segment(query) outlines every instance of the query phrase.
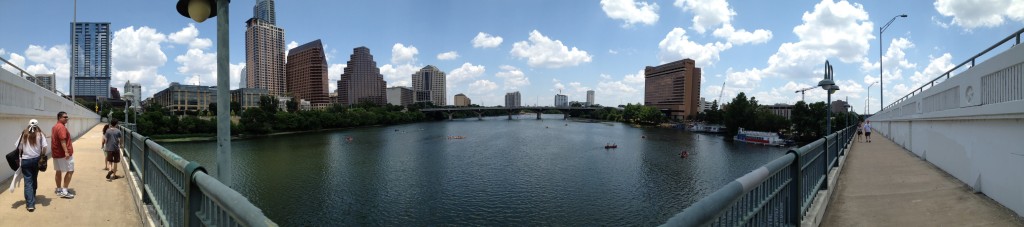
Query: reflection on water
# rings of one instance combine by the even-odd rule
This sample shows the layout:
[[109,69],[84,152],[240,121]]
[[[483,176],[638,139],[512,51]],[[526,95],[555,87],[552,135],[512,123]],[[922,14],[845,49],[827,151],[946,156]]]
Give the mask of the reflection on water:
[[[561,120],[561,115],[545,115],[543,120],[527,119],[507,120],[503,117],[423,123],[275,136],[233,141],[234,187],[281,225],[441,225],[658,225],[692,203],[738,177],[785,153],[785,149],[726,142],[720,136],[696,134],[673,129],[637,128],[618,123],[586,123]],[[187,159],[199,162],[209,170],[214,170],[216,142],[163,144]],[[605,143],[617,143],[618,149],[604,149]],[[690,156],[683,160],[678,154],[685,149]],[[465,136],[450,140],[449,136]]]

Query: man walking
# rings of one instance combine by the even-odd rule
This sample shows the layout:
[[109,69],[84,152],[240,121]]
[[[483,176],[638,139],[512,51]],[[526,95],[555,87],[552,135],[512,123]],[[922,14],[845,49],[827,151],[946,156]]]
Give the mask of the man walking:
[[[52,140],[51,144],[52,154],[51,154],[54,161],[56,174],[55,178],[57,187],[55,193],[62,198],[73,199],[75,195],[69,192],[68,188],[74,172],[74,168],[73,149],[70,134],[66,127],[69,118],[66,112],[62,111],[57,114],[58,119],[58,123],[53,126],[51,132]],[[64,172],[63,179],[63,183],[61,172]]]
[[871,121],[866,121],[863,126],[864,129],[867,142],[869,143],[871,142],[871,138],[872,128],[870,122]]
[[121,158],[121,149],[123,146],[122,132],[118,128],[118,119],[112,119],[110,125],[111,126],[104,134],[106,144],[104,146],[107,159],[105,160],[112,164],[110,170],[106,175],[106,179],[109,181],[119,178],[116,174]]

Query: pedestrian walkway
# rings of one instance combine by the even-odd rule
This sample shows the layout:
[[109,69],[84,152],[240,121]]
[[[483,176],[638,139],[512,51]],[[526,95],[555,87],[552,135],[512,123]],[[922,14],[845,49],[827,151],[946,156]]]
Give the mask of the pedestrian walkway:
[[[127,180],[122,178],[111,181],[106,181],[103,160],[104,156],[100,149],[103,124],[99,124],[73,142],[75,162],[75,171],[69,188],[77,195],[72,199],[59,198],[54,192],[56,183],[52,160],[47,172],[39,172],[36,211],[28,212],[25,207],[23,183],[12,192],[7,190],[10,185],[10,180],[5,180],[0,195],[0,225],[5,226],[143,226],[141,215],[131,194]],[[123,161],[117,175],[124,176],[125,165]],[[49,125],[44,129],[49,137]]]
[[968,186],[877,133],[871,143],[854,143],[838,180],[837,191],[827,209],[821,226],[1024,226],[1015,213],[982,194],[977,194]]

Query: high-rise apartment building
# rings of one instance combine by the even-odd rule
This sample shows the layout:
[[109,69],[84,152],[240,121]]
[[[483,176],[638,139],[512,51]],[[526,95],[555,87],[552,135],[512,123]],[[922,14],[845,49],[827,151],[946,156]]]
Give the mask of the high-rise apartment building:
[[404,106],[412,104],[414,99],[413,91],[410,87],[400,86],[386,88],[387,103],[399,106]]
[[465,95],[461,93],[460,93],[454,96],[454,102],[455,106],[459,107],[463,107],[471,105],[471,99],[469,98]]
[[124,100],[130,102],[132,106],[132,109],[135,109],[137,111],[142,109],[141,100],[142,93],[141,92],[141,84],[137,83],[131,83],[130,81],[126,81],[123,88],[124,94],[128,94],[129,92],[134,96],[129,100]]
[[505,98],[505,107],[521,107],[521,96],[520,92],[516,91],[512,92],[506,93]]
[[71,69],[70,82],[71,92],[73,96],[94,99],[104,99],[109,98],[109,91],[111,75],[111,46],[110,23],[104,22],[77,22],[71,24],[71,48],[70,52]]
[[653,67],[649,66],[645,68],[645,88],[644,105],[649,106],[653,106],[669,113],[671,118],[676,119],[683,119],[687,117],[695,117],[700,110],[701,104],[699,99],[700,91],[700,85],[701,69],[695,66],[695,61],[691,59],[685,59]]
[[554,98],[554,106],[557,107],[568,107],[568,97],[565,95],[560,94],[556,94]]
[[265,88],[271,95],[282,96],[287,92],[285,66],[285,51],[284,30],[275,25],[274,5],[272,0],[259,0],[254,8],[254,17],[246,21],[247,28],[245,33],[246,53],[246,88]]
[[56,83],[55,74],[37,74],[30,80],[42,87],[48,90],[52,91],[56,91]]
[[586,102],[585,106],[590,107],[588,106],[595,105],[595,103],[594,98],[595,94],[594,90],[588,90],[586,94]]
[[415,102],[432,102],[433,105],[442,106],[446,106],[446,77],[444,72],[431,65],[428,65],[412,75],[412,83],[415,96]]
[[361,102],[370,102],[379,105],[384,105],[386,102],[386,83],[368,48],[364,47],[356,47],[354,50],[337,85],[339,104],[346,106],[357,104]]
[[321,42],[318,38],[317,40],[301,45],[289,51],[286,65],[288,92],[293,98],[309,101],[311,105],[319,108],[328,106],[330,102],[328,98],[328,67]]

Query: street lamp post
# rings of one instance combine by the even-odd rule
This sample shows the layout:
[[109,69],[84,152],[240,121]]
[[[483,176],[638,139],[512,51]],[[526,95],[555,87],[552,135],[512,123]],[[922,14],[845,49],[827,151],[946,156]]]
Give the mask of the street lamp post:
[[834,83],[833,78],[833,74],[832,67],[828,61],[826,60],[824,76],[824,79],[819,82],[818,86],[827,91],[826,122],[826,132],[825,137],[832,133],[831,132],[831,94],[841,89]]
[[217,141],[218,146],[217,155],[217,177],[221,182],[230,187],[232,186],[231,173],[231,156],[230,120],[229,115],[230,110],[229,91],[229,29],[228,25],[229,19],[229,12],[228,8],[229,0],[179,0],[176,6],[177,11],[183,16],[190,18],[200,23],[211,17],[215,17],[220,16],[217,19],[217,102]]
[[884,91],[883,74],[883,65],[882,54],[883,50],[882,45],[883,40],[882,37],[883,33],[891,24],[894,20],[900,17],[907,17],[907,14],[901,14],[894,17],[883,26],[879,30],[879,53],[880,75],[880,107],[879,111],[883,109],[884,101]]
[[[124,110],[125,118],[124,123],[129,123],[128,112],[129,109],[131,105],[131,101],[133,100],[134,94],[131,92],[129,91],[124,94],[124,95],[126,103]],[[128,124],[124,125],[127,126],[127,125]]]
[[869,113],[869,109],[870,91],[870,87],[879,82],[876,81],[869,85],[869,86],[867,90],[867,98],[865,102],[865,114]]

